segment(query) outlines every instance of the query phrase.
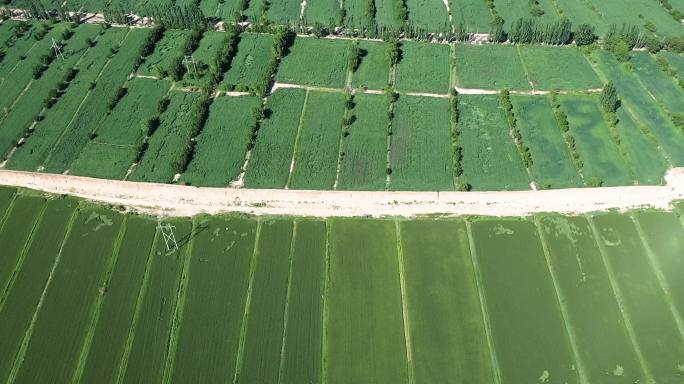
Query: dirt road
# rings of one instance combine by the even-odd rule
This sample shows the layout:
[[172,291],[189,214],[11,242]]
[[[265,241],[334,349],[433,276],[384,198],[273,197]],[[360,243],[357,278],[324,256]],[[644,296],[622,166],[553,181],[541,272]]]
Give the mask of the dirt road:
[[0,185],[24,187],[52,193],[72,195],[107,204],[124,206],[130,210],[154,215],[173,216],[190,216],[202,213],[214,214],[236,212],[260,215],[282,215],[328,217],[333,216],[387,216],[412,217],[437,214],[453,215],[519,216],[542,212],[555,212],[575,214],[611,209],[623,210],[640,207],[668,208],[673,200],[684,199],[684,168],[675,168],[668,173],[666,186],[639,186],[590,188],[536,191],[496,192],[384,192],[312,191],[251,189],[233,188],[200,188],[187,186],[108,180],[54,174],[0,170]]

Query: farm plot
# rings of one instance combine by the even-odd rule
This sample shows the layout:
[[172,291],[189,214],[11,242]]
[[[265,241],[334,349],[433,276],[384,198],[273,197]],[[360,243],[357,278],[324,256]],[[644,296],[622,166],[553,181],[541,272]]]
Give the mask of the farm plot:
[[168,349],[172,332],[172,324],[175,316],[179,287],[183,265],[186,258],[190,257],[192,249],[191,241],[196,233],[192,224],[189,220],[173,220],[168,223],[175,226],[175,235],[181,250],[170,254],[166,252],[166,246],[161,235],[157,235],[153,246],[143,282],[137,301],[133,324],[130,328],[120,374],[124,382],[135,382],[142,383],[161,382],[168,357]]
[[555,22],[558,16],[553,4],[552,0],[539,0],[539,10],[543,11],[543,14],[538,15],[533,13],[532,2],[521,2],[514,0],[495,0],[495,6],[497,11],[505,21],[506,30],[517,20],[523,18],[529,19],[534,18],[541,22],[548,23]]
[[[5,55],[0,63],[0,85],[10,78],[11,72],[20,65],[24,58],[31,54],[33,49],[41,43],[36,39],[35,34],[39,31],[48,29],[48,25],[43,22],[33,24],[28,24],[26,31],[19,36],[17,34],[12,38],[6,41]],[[60,35],[51,34],[56,38]]]
[[580,187],[584,185],[573,163],[554,116],[550,103],[546,98],[534,96],[513,96],[512,100],[518,128],[523,138],[523,143],[531,149],[533,163],[531,169],[538,187],[546,189],[555,188],[561,188]]
[[17,97],[10,108],[0,119],[0,154],[4,158],[22,136],[44,108],[44,102],[49,96],[51,91],[56,90],[68,71],[76,65],[88,48],[87,39],[94,39],[100,29],[99,27],[91,24],[81,24],[75,31],[74,35],[64,44],[63,51],[64,60],[54,60],[39,79],[32,80],[30,86]]
[[344,111],[344,104],[345,96],[341,93],[312,92],[308,96],[307,102],[296,142],[293,160],[294,166],[288,186],[294,189],[332,189],[336,178],[337,163],[339,156],[339,145],[342,134],[342,119]]
[[189,278],[185,296],[185,301],[175,354],[172,378],[171,382],[224,382],[235,375],[235,366],[246,299],[255,238],[256,221],[244,218],[224,219],[219,217],[201,221],[202,230],[195,237],[189,269]]
[[665,11],[665,10],[658,2],[646,0],[632,0],[629,7],[624,7],[625,3],[620,0],[603,0],[599,1],[593,1],[594,6],[598,8],[599,13],[602,15],[603,19],[602,23],[606,26],[628,24],[639,26],[643,26],[648,20],[657,26],[657,32],[662,35],[673,36],[680,36],[682,32],[682,28],[681,24]]
[[676,368],[684,358],[684,342],[682,334],[678,332],[670,303],[659,285],[658,276],[652,268],[641,237],[628,216],[611,213],[594,216],[591,220],[595,234],[600,245],[610,274],[619,290],[617,294],[622,296],[626,313],[635,332],[635,337],[655,382],[676,382],[681,375]]
[[413,361],[416,383],[443,383],[447,382],[470,383],[489,383],[493,381],[492,353],[489,349],[470,252],[466,227],[463,221],[420,220],[399,222],[404,269]]
[[390,165],[392,170],[391,185],[391,190],[420,190],[441,191],[454,189],[453,179],[452,158],[450,143],[450,107],[447,99],[409,96],[401,96],[395,105],[395,116],[392,121],[392,138],[390,152]]
[[684,269],[684,261],[681,256],[684,252],[684,239],[682,235],[684,228],[680,218],[674,212],[644,211],[633,215],[633,220],[637,224],[644,243],[650,248],[653,266],[661,275],[663,284],[669,288],[667,293],[672,304],[680,314],[684,312],[684,282],[679,277]]
[[208,31],[203,34],[198,47],[192,54],[192,56],[196,63],[196,69],[185,73],[184,77],[180,83],[181,86],[198,86],[202,87],[207,86],[211,76],[209,76],[210,73],[217,70],[215,59],[219,50],[224,46],[228,44],[226,32]]
[[[0,83],[2,87],[2,92],[0,92],[0,117],[4,117],[7,113],[15,101],[22,93],[34,80],[34,67],[41,65],[43,56],[47,55],[52,48],[52,38],[60,42],[63,38],[62,33],[69,29],[67,23],[59,23],[52,27],[52,28],[41,40],[30,39],[35,43],[18,59],[20,59],[5,75]],[[9,58],[5,57],[4,61]]]
[[460,25],[464,26],[466,31],[478,33],[485,33],[490,30],[491,18],[491,13],[484,2],[469,0],[449,0],[450,8],[452,16],[452,22],[455,27]]
[[510,135],[504,112],[499,106],[498,96],[459,96],[459,117],[458,126],[463,154],[462,164],[465,182],[471,185],[473,190],[520,190],[529,189],[530,180],[526,173],[522,160]]
[[168,107],[161,117],[159,126],[149,140],[149,145],[142,158],[130,174],[130,179],[136,181],[161,182],[170,182],[181,170],[181,163],[188,148],[192,126],[197,116],[197,110],[204,96],[196,93],[172,92],[170,96],[170,102]]
[[270,2],[270,6],[268,12],[268,19],[277,23],[291,25],[299,21],[300,17],[301,7],[300,1],[294,0],[275,0]]
[[220,89],[244,91],[247,90],[256,91],[258,86],[262,83],[268,71],[268,64],[272,55],[271,48],[273,41],[272,37],[268,35],[261,35],[244,33],[240,35],[237,53],[233,59],[229,70],[225,73],[224,78],[220,85]]
[[21,145],[9,160],[6,166],[11,169],[29,170],[34,171],[40,166],[62,136],[65,130],[69,125],[73,117],[80,109],[84,99],[89,91],[90,84],[96,82],[103,68],[109,60],[111,46],[118,44],[125,38],[127,30],[111,28],[98,38],[98,43],[93,47],[87,50],[80,60],[76,68],[79,70],[78,74],[71,82],[66,91],[53,106],[44,113],[44,119],[36,123],[30,136],[25,143]]
[[[456,52],[456,58],[455,69],[457,86],[461,88],[501,89],[506,88],[517,90],[530,90],[530,84],[516,47],[495,45],[481,45],[458,44],[455,46]],[[493,66],[492,63],[499,63]]]
[[340,7],[341,3],[335,0],[318,0],[316,1],[307,2],[303,17],[306,23],[311,24],[319,23],[323,25],[336,25],[337,18],[340,11]]
[[84,359],[82,371],[77,372],[81,382],[115,382],[126,347],[128,336],[134,321],[137,299],[144,280],[155,234],[157,222],[144,217],[128,216],[126,222],[125,232],[121,241],[120,245],[111,274],[106,284],[106,293],[93,332],[91,344],[86,350],[87,354]]
[[359,48],[361,58],[360,63],[352,78],[352,85],[356,88],[365,88],[379,90],[383,89],[387,86],[389,79],[389,63],[386,58],[386,45],[383,43],[368,41],[360,41]]
[[157,106],[159,102],[169,90],[171,83],[164,80],[140,79],[132,79],[128,84],[126,95],[104,119],[98,128],[97,136],[85,146],[70,168],[69,174],[112,179],[123,179],[130,166],[135,160],[145,132],[145,124],[157,111]]
[[556,0],[556,2],[563,15],[569,18],[573,24],[577,26],[584,23],[590,24],[596,28],[596,34],[600,36],[604,35],[608,29],[609,23],[604,22],[602,14],[598,10],[596,6],[584,0]]
[[4,187],[0,187],[0,223],[1,225],[4,221],[5,216],[11,206],[12,203],[15,196],[16,190],[13,188]]
[[621,145],[630,164],[632,165],[636,179],[639,184],[662,184],[664,176],[668,167],[667,162],[657,147],[641,130],[628,112],[623,107],[617,111],[618,123],[616,126],[621,139]]
[[172,61],[183,54],[182,47],[184,43],[191,33],[190,31],[178,30],[172,30],[170,29],[165,31],[163,36],[155,45],[155,49],[145,60],[137,70],[137,74],[147,76],[153,76],[163,78],[168,75],[168,70]]
[[563,298],[568,317],[586,373],[589,382],[605,383],[644,382],[645,377],[636,352],[630,341],[627,328],[611,286],[610,279],[602,260],[599,248],[594,238],[588,222],[584,217],[565,217],[557,215],[547,215],[538,218],[538,229],[547,252],[547,262],[556,279],[559,291]]
[[[218,0],[219,2],[219,6],[217,10],[219,16],[224,20],[228,20],[228,21],[236,19],[236,14],[241,11],[242,2],[239,0],[227,0],[222,3]],[[205,11],[205,15],[207,14]]]
[[92,324],[91,320],[101,296],[100,290],[111,261],[112,253],[121,224],[124,219],[121,215],[105,209],[84,209],[77,213],[74,223],[69,229],[69,236],[60,251],[57,267],[52,275],[44,301],[38,311],[38,317],[32,327],[32,334],[25,354],[18,361],[20,367],[15,381],[20,383],[56,381],[63,382],[70,381],[79,362],[83,343]]
[[674,80],[674,79],[660,69],[654,59],[649,53],[638,52],[633,54],[630,61],[634,66],[636,76],[651,95],[655,98],[656,102],[661,103],[672,113],[684,111],[684,92]]
[[251,111],[260,106],[261,100],[255,97],[221,97],[215,98],[210,108],[209,116],[204,128],[196,140],[193,158],[180,180],[193,185],[216,187],[225,186],[239,176],[243,165],[252,128],[255,124],[255,119]]
[[266,107],[272,112],[271,116],[263,121],[260,128],[255,147],[252,149],[245,177],[245,185],[250,188],[283,188],[287,183],[292,158],[296,135],[306,99],[306,91],[295,89],[295,90],[284,89],[278,91],[269,97]]
[[625,70],[610,53],[600,50],[596,50],[593,57],[599,70],[609,79],[614,82],[622,102],[622,108],[625,108],[638,119],[638,125],[646,127],[654,135],[673,166],[684,166],[684,133],[673,125],[669,119],[658,106],[654,100],[646,93],[632,73]]
[[389,0],[375,0],[376,11],[375,20],[378,26],[392,27],[395,28],[399,26],[400,24],[398,19],[395,15],[395,6],[396,2]]
[[381,113],[388,107],[384,97],[365,94],[357,94],[354,99],[355,105],[353,112],[355,119],[349,129],[349,135],[343,138],[342,149],[343,155],[341,159],[337,188],[347,190],[381,190],[385,189],[387,161],[387,127],[389,122],[386,113]]
[[400,44],[401,58],[396,70],[396,89],[402,92],[424,92],[444,94],[448,92],[449,88],[449,74],[450,70],[449,49],[448,45],[412,42],[413,41],[405,41]]
[[131,29],[119,51],[103,69],[94,88],[87,94],[79,109],[67,126],[61,138],[56,143],[44,162],[45,170],[49,172],[60,173],[66,171],[94,134],[96,135],[103,117],[107,114],[108,110],[107,106],[103,101],[109,102],[115,98],[118,91],[125,83],[129,75],[134,69],[139,59],[139,53],[149,33],[148,29]]
[[674,53],[669,51],[663,50],[658,53],[659,56],[664,56],[668,62],[675,70],[677,73],[679,79],[684,79],[684,55]]
[[302,220],[295,222],[295,233],[294,244],[291,248],[290,286],[287,305],[287,316],[284,339],[282,369],[282,382],[289,383],[317,383],[321,381],[323,356],[322,349],[323,320],[324,316],[322,299],[325,293],[326,249],[326,221]]
[[499,366],[502,383],[560,382],[565,383],[579,383],[577,364],[573,356],[563,318],[534,224],[528,221],[517,219],[483,219],[472,223],[473,250],[481,273],[494,346]]
[[3,246],[2,255],[0,258],[0,303],[5,293],[11,286],[13,277],[21,268],[24,259],[23,254],[27,246],[29,246],[32,239],[31,235],[35,227],[39,224],[45,204],[45,199],[40,197],[24,196],[17,196],[12,203],[10,209],[4,222],[0,221],[0,242]]
[[248,304],[247,321],[244,337],[244,349],[240,357],[237,383],[271,383],[278,382],[284,329],[285,312],[288,284],[291,245],[293,230],[293,222],[288,220],[269,220],[261,224],[259,241],[255,255],[251,296]]
[[284,57],[278,71],[277,78],[278,82],[307,85],[340,88],[344,87],[347,76],[347,60],[349,41],[341,40],[320,39],[304,37],[298,37],[290,49],[290,53]]
[[568,95],[560,97],[561,108],[567,115],[570,131],[576,140],[577,151],[584,164],[582,171],[586,181],[601,181],[603,185],[611,186],[620,185],[629,185],[635,182],[629,166],[621,155],[619,150],[610,137],[608,129],[599,109],[599,105],[593,96],[574,96]]
[[42,296],[46,282],[50,276],[65,235],[71,222],[71,217],[78,203],[71,199],[57,199],[48,201],[42,219],[41,224],[35,231],[34,240],[26,248],[25,260],[20,270],[16,274],[11,290],[6,292],[0,311],[0,336],[3,341],[0,345],[0,380],[4,382],[8,379],[16,357],[26,335],[30,337],[30,325]]
[[[346,0],[342,3],[344,4],[345,13],[344,26],[351,28],[356,28],[361,29],[369,26],[373,18],[369,13],[367,8],[369,3],[367,0]],[[377,7],[376,12],[377,14]]]
[[447,10],[444,4],[441,0],[407,0],[406,5],[408,12],[409,23],[414,27],[420,28],[427,31],[436,32],[448,31],[452,28],[449,23]]
[[520,46],[518,48],[531,82],[534,89],[584,90],[601,88],[602,84],[597,76],[579,49],[575,47]]
[[[324,346],[326,379],[329,384],[370,382],[385,383],[408,383],[408,378],[398,263],[397,258],[397,240],[393,221],[353,219],[332,219],[328,221],[329,237],[329,258],[326,301]],[[370,264],[367,255],[374,255]]]

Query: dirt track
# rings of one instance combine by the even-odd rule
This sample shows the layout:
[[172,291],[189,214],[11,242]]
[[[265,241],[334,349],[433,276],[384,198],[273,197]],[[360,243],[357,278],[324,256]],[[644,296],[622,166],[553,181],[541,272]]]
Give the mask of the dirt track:
[[555,212],[575,214],[611,209],[622,210],[641,207],[668,209],[673,200],[684,199],[684,168],[675,168],[666,175],[667,186],[639,186],[590,188],[536,191],[496,192],[383,192],[311,191],[222,188],[200,188],[187,186],[107,180],[54,174],[0,170],[0,185],[24,187],[57,194],[66,194],[114,205],[122,205],[131,210],[154,215],[175,216],[190,216],[202,213],[214,214],[236,212],[260,215],[281,215],[325,217],[334,216],[388,216],[411,217],[436,214],[451,215],[520,216],[541,212]]

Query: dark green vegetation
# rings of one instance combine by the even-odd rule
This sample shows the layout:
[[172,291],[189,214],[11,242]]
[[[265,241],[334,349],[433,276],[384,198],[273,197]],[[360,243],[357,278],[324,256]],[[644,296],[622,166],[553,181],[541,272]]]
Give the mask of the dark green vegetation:
[[[516,190],[662,183],[667,168],[684,165],[684,96],[681,54],[666,51],[625,53],[631,60],[623,64],[614,53],[595,47],[443,43],[387,38],[383,41],[304,37],[282,29],[243,30],[226,25],[227,32],[148,28],[127,28],[42,21],[26,23],[8,20],[0,25],[0,38],[5,39],[0,69],[0,151],[3,168],[147,182],[180,183],[194,186],[342,190]],[[524,7],[497,0],[498,12],[522,17],[533,11],[540,22],[556,22],[553,5],[544,0]],[[439,7],[417,1],[403,4],[409,8],[407,23],[434,24]],[[246,13],[282,13],[286,5],[249,3],[230,7],[248,6]],[[451,1],[451,7],[476,15],[478,7],[465,1]],[[344,16],[358,21],[366,4],[350,4],[342,4],[354,14]],[[49,59],[52,37],[61,44],[64,56]],[[613,33],[617,46],[633,35],[630,27]],[[609,81],[613,84],[609,106],[597,95]],[[329,5],[319,4],[308,10],[321,21]],[[494,94],[508,89],[511,102],[503,106]],[[398,5],[376,3],[377,18]],[[226,10],[226,3],[210,5],[217,16]]]
[[498,381],[504,384],[527,382],[570,383],[681,382],[684,338],[681,327],[684,291],[680,276],[684,273],[684,221],[681,201],[673,211],[642,210],[624,213],[600,213],[572,217],[550,214],[521,218],[379,219],[341,218],[332,219],[230,216],[164,220],[173,225],[180,250],[168,252],[155,218],[121,213],[71,198],[62,198],[0,187],[0,236],[3,240],[0,310],[0,379],[14,384],[59,379],[65,382],[182,382],[297,383],[320,382],[465,383]]

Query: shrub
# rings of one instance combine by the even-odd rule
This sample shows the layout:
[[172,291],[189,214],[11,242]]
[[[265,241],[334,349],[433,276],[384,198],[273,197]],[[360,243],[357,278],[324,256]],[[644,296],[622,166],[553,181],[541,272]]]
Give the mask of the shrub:
[[593,26],[589,24],[584,23],[579,25],[577,31],[575,31],[574,36],[575,41],[578,46],[582,46],[589,45],[595,42],[597,37]]

